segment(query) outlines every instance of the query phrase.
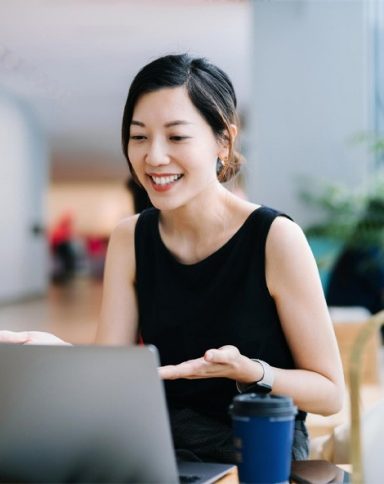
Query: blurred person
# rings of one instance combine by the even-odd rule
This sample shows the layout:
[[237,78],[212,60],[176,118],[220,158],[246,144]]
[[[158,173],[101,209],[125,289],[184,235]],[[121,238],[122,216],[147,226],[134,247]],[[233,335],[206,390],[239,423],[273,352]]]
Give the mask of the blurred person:
[[[378,312],[384,308],[384,249],[383,245],[384,223],[384,201],[379,199],[372,199],[368,203],[364,214],[357,224],[354,231],[339,255],[331,271],[330,278],[326,294],[327,303],[331,306],[360,306],[366,308],[373,314]],[[384,328],[382,334],[384,338]]]
[[[124,111],[122,129],[122,147],[133,177],[147,192],[153,207],[122,221],[113,232],[108,247],[101,312],[96,339],[98,345],[131,345],[136,343],[140,334],[145,344],[153,344],[158,348],[161,360],[160,376],[164,381],[175,447],[203,460],[236,462],[228,406],[239,391],[290,395],[300,410],[296,418],[292,456],[296,460],[308,458],[308,436],[305,424],[306,412],[328,415],[340,410],[343,400],[343,373],[335,337],[314,259],[301,229],[286,214],[271,208],[251,203],[233,194],[222,185],[240,170],[241,156],[234,150],[237,133],[236,97],[231,81],[223,71],[203,58],[193,58],[185,54],[162,57],[143,67],[132,81]],[[50,334],[37,332],[0,332],[0,340],[9,343],[31,344],[36,343],[69,344]]]
[[97,280],[101,280],[103,277],[106,254],[108,241],[106,237],[91,235],[86,237],[86,249],[88,258],[89,266],[89,272],[90,276]]
[[64,213],[59,219],[53,228],[49,238],[49,242],[53,258],[53,262],[52,281],[58,283],[63,283],[67,282],[73,278],[75,271],[76,260],[75,251],[73,245],[73,216],[69,213]]

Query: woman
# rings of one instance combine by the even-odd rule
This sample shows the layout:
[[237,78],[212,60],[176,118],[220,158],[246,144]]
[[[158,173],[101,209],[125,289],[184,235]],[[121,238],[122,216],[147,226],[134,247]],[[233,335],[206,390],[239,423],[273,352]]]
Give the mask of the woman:
[[[162,365],[159,371],[166,384],[175,447],[201,459],[234,461],[228,406],[239,389],[290,395],[300,410],[296,420],[293,459],[305,459],[309,453],[305,423],[306,411],[327,415],[339,411],[343,398],[343,374],[336,342],[315,263],[302,231],[289,217],[269,208],[251,203],[232,194],[221,185],[239,170],[240,158],[234,149],[237,132],[236,99],[232,84],[224,72],[204,59],[194,59],[186,55],[169,55],[156,60],[144,67],[133,80],[124,111],[122,135],[123,149],[134,178],[147,192],[154,207],[121,222],[111,235],[106,264],[103,300],[96,340],[98,344],[134,344],[140,334],[145,343],[155,344],[159,349]],[[19,343],[64,343],[51,335],[34,332],[15,333],[5,332],[1,337],[3,341]]]

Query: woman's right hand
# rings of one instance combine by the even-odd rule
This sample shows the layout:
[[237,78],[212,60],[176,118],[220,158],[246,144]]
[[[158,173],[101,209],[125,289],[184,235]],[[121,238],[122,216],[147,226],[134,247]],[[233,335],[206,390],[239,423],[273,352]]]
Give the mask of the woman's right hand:
[[54,335],[50,333],[37,331],[19,331],[17,332],[5,330],[0,330],[0,343],[16,344],[27,345],[71,345],[71,343],[66,342],[62,340]]

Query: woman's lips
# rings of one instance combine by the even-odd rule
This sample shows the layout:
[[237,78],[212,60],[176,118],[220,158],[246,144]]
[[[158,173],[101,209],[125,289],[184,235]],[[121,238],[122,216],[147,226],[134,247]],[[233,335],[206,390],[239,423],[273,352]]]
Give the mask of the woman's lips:
[[170,190],[182,177],[182,174],[164,174],[160,175],[154,174],[149,174],[148,176],[151,182],[151,185],[155,191],[162,192]]

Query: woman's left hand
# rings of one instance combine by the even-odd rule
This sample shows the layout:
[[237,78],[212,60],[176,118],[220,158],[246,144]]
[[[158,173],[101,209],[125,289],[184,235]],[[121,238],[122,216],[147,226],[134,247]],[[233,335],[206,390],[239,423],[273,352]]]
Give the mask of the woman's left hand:
[[159,370],[160,377],[165,380],[173,380],[181,378],[192,379],[212,378],[219,377],[228,378],[236,380],[239,376],[241,367],[245,358],[234,345],[226,345],[217,349],[211,349],[207,350],[203,357],[186,361],[177,365],[169,365],[160,367]]

